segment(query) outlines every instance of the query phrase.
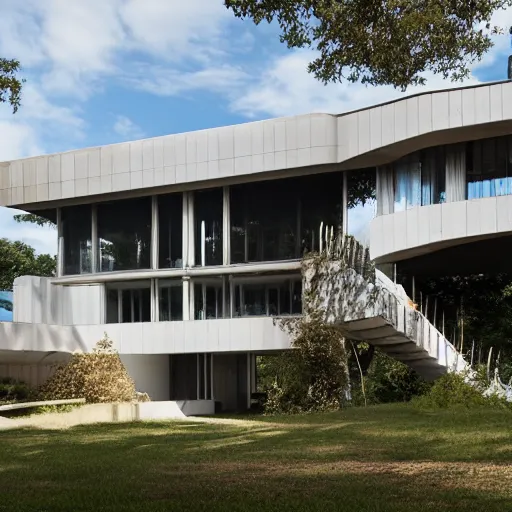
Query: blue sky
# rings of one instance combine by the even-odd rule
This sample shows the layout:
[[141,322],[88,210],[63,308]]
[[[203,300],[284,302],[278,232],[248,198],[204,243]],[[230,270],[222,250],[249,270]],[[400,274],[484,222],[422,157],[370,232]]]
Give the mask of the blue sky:
[[[14,116],[6,106],[0,106],[0,161],[78,148],[308,112],[338,113],[402,96],[391,87],[367,88],[358,84],[332,84],[325,87],[307,73],[306,66],[315,54],[307,50],[291,51],[279,42],[277,28],[265,24],[258,27],[237,19],[224,8],[222,0],[22,0],[0,0],[0,56],[18,59],[22,62],[26,80],[22,109]],[[38,252],[55,252],[56,238],[52,230],[14,224],[10,210],[0,208],[0,237],[21,239],[35,247]],[[495,47],[480,64],[475,65],[467,83],[504,79],[509,45],[508,36],[497,36]],[[427,75],[427,89],[435,89],[455,86],[439,78]],[[495,23],[506,27],[512,25],[512,9],[496,14]],[[411,88],[407,94],[417,92],[419,88]]]

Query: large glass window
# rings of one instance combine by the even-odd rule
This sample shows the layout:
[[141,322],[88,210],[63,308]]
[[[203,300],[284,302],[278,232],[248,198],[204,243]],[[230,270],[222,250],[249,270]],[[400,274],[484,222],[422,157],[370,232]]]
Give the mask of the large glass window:
[[420,152],[413,153],[393,163],[394,173],[394,211],[398,212],[419,206],[441,203],[445,201],[445,155],[443,147],[430,148]]
[[223,317],[223,307],[222,302],[223,298],[222,285],[222,280],[218,278],[194,283],[194,320],[214,319],[221,318]]
[[370,223],[376,214],[376,172],[375,168],[356,170],[347,172],[347,228],[348,234],[352,235],[361,243],[368,247],[370,243]]
[[421,164],[418,154],[413,154],[396,162],[394,166],[395,186],[394,211],[397,212],[421,205]]
[[98,214],[99,258],[101,271],[110,271],[144,269],[150,268],[151,227],[151,197],[146,197],[98,204]]
[[300,258],[304,252],[318,249],[321,224],[333,227],[336,231],[341,228],[342,214],[342,173],[329,173],[302,177],[267,181],[241,185],[231,187],[231,263],[286,260]]
[[158,200],[159,228],[159,268],[183,268],[182,251],[183,213],[183,203],[182,194],[159,195]]
[[300,278],[295,276],[290,278],[283,277],[271,279],[266,282],[260,279],[238,279],[235,284],[235,293],[234,316],[267,316],[300,315],[302,312],[302,284]]
[[183,320],[183,301],[182,280],[174,280],[172,281],[161,281],[159,284],[159,321],[179,321]]
[[467,199],[472,199],[512,194],[512,141],[510,136],[493,138],[475,141],[468,143],[466,147],[466,167]]
[[202,265],[202,255],[204,250],[205,266],[218,265],[222,265],[223,261],[223,191],[220,187],[216,189],[203,190],[194,193],[195,229],[195,255],[196,265]]
[[151,322],[151,313],[150,284],[147,280],[135,283],[126,283],[107,286],[107,323],[120,323]]
[[327,227],[333,227],[335,233],[342,230],[343,220],[343,174],[338,172],[306,176],[300,179],[300,194],[299,198],[300,212],[300,258],[305,253],[319,250],[319,239],[321,224],[325,228],[324,233]]
[[91,205],[80,205],[62,208],[61,219],[63,225],[62,230],[64,241],[64,274],[68,275],[88,273],[92,272],[92,212]]

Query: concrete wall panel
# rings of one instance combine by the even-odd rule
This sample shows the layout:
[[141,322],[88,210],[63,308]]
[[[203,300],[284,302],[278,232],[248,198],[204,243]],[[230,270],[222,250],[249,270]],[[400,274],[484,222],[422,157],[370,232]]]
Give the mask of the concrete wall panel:
[[0,205],[21,207],[28,204],[135,190],[151,187],[185,184],[279,170],[293,169],[311,165],[322,165],[340,163],[399,142],[451,128],[512,120],[512,102],[506,100],[512,92],[512,84],[508,82],[417,95],[386,104],[338,116],[326,114],[311,114],[161,137],[20,160],[0,164]]
[[[443,248],[457,245],[467,237],[477,240],[481,238],[512,233],[512,196],[501,196],[433,205],[416,208],[402,212],[381,216],[373,219],[370,226],[371,234],[371,256],[379,262],[390,262],[423,254],[442,246]],[[404,225],[408,236],[403,236]],[[385,232],[385,236],[380,235]]]

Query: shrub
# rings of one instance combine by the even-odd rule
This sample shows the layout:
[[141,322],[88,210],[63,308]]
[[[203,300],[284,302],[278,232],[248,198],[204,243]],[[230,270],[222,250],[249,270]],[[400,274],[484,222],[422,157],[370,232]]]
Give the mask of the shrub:
[[57,366],[54,373],[40,389],[41,399],[48,400],[84,398],[88,403],[123,402],[136,400],[136,392],[134,382],[129,376],[117,352],[113,349],[111,341],[106,336],[98,342],[92,353],[79,353],[73,354],[69,363]]
[[11,378],[2,378],[0,381],[0,402],[16,402],[25,401],[31,398],[34,394],[34,390],[27,384],[21,381],[16,380]]
[[[376,349],[372,362],[365,377],[365,388],[367,403],[371,404],[375,404],[395,402],[407,402],[416,396],[422,395],[430,389],[431,385],[421,378],[418,374],[403,363],[393,359]],[[360,405],[364,403],[364,399],[362,396],[359,374],[354,373],[354,378],[352,384],[352,397],[353,405]]]
[[467,383],[463,374],[449,373],[436,380],[429,391],[424,395],[413,400],[414,405],[421,408],[435,409],[456,407],[469,408],[481,406],[495,406],[503,408],[508,408],[509,404],[503,399],[496,396],[486,397],[483,395],[480,386],[475,386]]
[[284,353],[276,358],[275,363],[276,378],[268,393],[265,408],[266,414],[307,412],[314,411],[338,409],[343,405],[348,382],[347,359],[343,336],[334,326],[326,324],[313,315],[308,319],[294,320],[286,324],[285,328],[289,331],[292,337],[294,350]]

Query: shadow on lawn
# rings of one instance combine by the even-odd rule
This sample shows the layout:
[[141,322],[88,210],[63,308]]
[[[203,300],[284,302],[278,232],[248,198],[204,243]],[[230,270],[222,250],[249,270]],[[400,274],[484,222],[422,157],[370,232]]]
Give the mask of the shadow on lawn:
[[305,417],[266,418],[260,423],[248,426],[202,423],[174,423],[116,424],[78,427],[65,431],[21,431],[0,433],[0,475],[8,495],[0,500],[0,511],[49,510],[53,511],[76,510],[150,510],[281,510],[428,511],[500,511],[512,509],[512,437],[509,433],[511,415],[493,411],[425,413],[402,407],[388,407]]

